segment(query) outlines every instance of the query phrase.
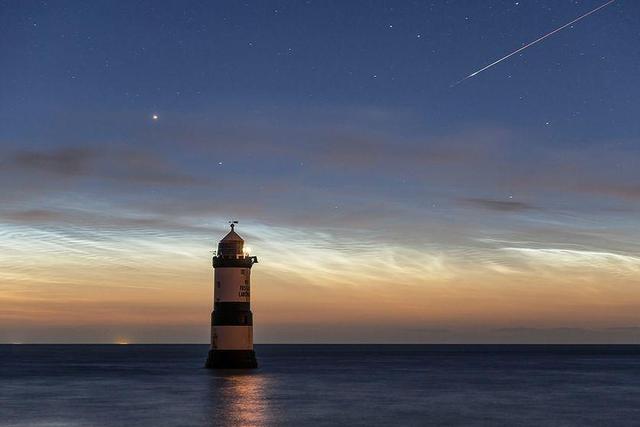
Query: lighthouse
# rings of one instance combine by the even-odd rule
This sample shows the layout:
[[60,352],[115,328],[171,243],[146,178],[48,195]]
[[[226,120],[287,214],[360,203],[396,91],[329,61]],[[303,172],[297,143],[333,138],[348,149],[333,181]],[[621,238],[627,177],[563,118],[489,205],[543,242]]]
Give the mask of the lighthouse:
[[244,252],[244,241],[234,230],[237,221],[230,221],[230,232],[219,242],[217,251],[213,257],[212,263],[214,270],[214,290],[213,311],[211,315],[211,343],[205,367],[221,369],[232,368],[257,368],[257,362],[253,348],[253,322],[250,307],[250,274],[252,265],[258,262],[256,257]]

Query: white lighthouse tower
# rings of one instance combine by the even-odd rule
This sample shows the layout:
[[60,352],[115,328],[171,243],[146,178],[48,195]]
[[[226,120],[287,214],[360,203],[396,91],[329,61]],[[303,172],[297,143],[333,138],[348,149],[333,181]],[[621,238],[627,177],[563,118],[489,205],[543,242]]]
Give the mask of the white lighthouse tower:
[[250,256],[244,252],[244,240],[235,232],[234,227],[237,221],[231,221],[231,231],[219,242],[217,252],[213,258],[214,276],[214,294],[213,311],[211,317],[211,343],[206,364],[206,368],[257,368],[257,362],[253,348],[253,328],[252,313],[250,309],[250,274],[252,265],[258,262],[256,256]]

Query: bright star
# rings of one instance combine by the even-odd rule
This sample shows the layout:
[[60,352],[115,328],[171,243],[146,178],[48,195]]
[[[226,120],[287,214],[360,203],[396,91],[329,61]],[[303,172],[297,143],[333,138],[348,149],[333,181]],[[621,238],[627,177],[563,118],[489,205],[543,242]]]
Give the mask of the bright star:
[[157,114],[153,114],[152,117],[153,120],[156,121],[160,118],[159,117]]

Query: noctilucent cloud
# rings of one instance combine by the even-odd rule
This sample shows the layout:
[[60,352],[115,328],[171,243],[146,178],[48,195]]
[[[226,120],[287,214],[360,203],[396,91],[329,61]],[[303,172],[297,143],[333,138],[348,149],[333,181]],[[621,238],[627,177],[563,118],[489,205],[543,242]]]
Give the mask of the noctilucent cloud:
[[154,2],[1,2],[0,6],[0,342],[207,342],[212,291],[211,252],[232,218],[259,262],[254,270],[252,291],[256,342],[639,342],[640,283],[640,3],[619,0],[458,85],[451,83],[602,5],[604,1],[260,1]]

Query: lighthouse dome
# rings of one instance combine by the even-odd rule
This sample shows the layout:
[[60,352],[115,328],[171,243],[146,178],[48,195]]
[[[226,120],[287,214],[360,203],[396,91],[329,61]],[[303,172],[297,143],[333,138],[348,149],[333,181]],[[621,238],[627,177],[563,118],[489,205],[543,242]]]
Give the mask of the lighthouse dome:
[[217,252],[219,256],[226,257],[230,257],[235,258],[243,255],[243,249],[244,241],[234,230],[234,226],[232,223],[231,229],[227,235],[219,242]]
[[222,242],[228,242],[235,241],[244,242],[244,240],[235,232],[233,228],[232,229],[221,241]]

